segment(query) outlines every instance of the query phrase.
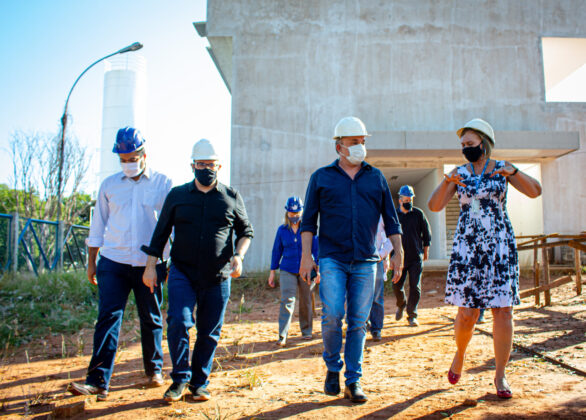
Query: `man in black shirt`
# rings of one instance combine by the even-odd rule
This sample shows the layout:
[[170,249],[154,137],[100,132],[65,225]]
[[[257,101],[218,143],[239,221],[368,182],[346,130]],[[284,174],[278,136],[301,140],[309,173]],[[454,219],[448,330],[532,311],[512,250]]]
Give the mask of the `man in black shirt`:
[[[414,327],[418,326],[417,315],[417,308],[422,290],[420,285],[422,269],[422,262],[428,259],[428,251],[431,240],[431,234],[428,222],[422,210],[413,206],[414,189],[408,185],[403,185],[399,191],[399,205],[397,212],[402,229],[402,242],[404,253],[404,264],[400,279],[393,283],[393,288],[397,303],[396,320],[401,320],[405,306],[407,310],[409,324]],[[404,285],[409,273],[409,298],[405,303]]]
[[[220,166],[218,162],[219,158],[209,140],[203,139],[194,144],[192,156],[195,180],[172,189],[167,196],[149,246],[143,246],[142,250],[149,255],[143,278],[144,284],[153,289],[157,281],[155,266],[174,227],[174,237],[171,253],[172,264],[168,276],[169,307],[167,313],[168,332],[167,337],[173,368],[171,375],[173,383],[164,394],[165,401],[179,401],[188,386],[194,400],[203,401],[210,398],[207,386],[230,292],[230,277],[236,278],[241,275],[243,257],[249,246],[253,233],[242,198],[236,190],[218,182],[216,178]],[[197,336],[189,368],[189,330],[196,322]],[[236,250],[233,249],[233,235],[235,235]],[[197,307],[195,319],[193,315],[194,307]]]

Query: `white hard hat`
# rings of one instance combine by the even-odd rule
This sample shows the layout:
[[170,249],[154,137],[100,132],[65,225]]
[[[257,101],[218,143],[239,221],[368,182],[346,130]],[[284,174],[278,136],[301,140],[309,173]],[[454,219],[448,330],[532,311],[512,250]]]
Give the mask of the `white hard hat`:
[[335,127],[333,139],[338,139],[342,137],[369,136],[370,136],[367,132],[366,128],[364,124],[359,118],[350,116],[343,118],[337,123]]
[[219,160],[219,157],[215,150],[213,144],[207,139],[201,139],[195,143],[192,149],[192,153],[191,158],[193,161],[204,160]]
[[457,134],[460,139],[465,129],[469,128],[480,132],[486,135],[491,140],[493,147],[495,144],[495,138],[493,129],[489,123],[479,118],[475,118],[468,122],[461,128],[457,132]]

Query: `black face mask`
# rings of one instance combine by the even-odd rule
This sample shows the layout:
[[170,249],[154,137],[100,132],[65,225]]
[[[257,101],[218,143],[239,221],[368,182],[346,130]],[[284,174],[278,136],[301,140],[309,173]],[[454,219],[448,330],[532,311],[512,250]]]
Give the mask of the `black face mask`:
[[406,202],[402,203],[404,209],[408,211],[410,211],[412,208],[412,203],[410,202]]
[[205,169],[196,169],[194,170],[195,176],[198,182],[204,186],[209,186],[216,180],[217,172],[207,168]]
[[474,162],[478,161],[483,154],[483,150],[480,144],[479,146],[471,147],[465,147],[461,150],[466,159],[470,162]]

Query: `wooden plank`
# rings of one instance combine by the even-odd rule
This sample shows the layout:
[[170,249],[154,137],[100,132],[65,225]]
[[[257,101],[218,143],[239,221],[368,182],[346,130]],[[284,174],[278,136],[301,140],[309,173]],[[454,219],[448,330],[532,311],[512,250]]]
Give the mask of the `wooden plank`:
[[559,278],[552,282],[546,285],[543,285],[539,287],[525,290],[520,293],[520,297],[523,298],[537,294],[541,292],[545,292],[563,285],[574,281],[573,277],[569,275]]
[[[549,264],[548,252],[548,248],[542,248],[543,271],[544,277],[543,275],[543,280],[544,286],[549,285],[550,281]],[[549,289],[547,289],[544,294],[545,296],[545,306],[551,305],[551,294]],[[546,239],[542,239],[542,243],[545,243]]]
[[581,295],[582,291],[581,270],[581,253],[579,249],[574,249],[575,274],[576,278],[576,291],[577,295]]
[[578,242],[579,241],[570,241],[568,245],[576,250],[586,252],[586,244]]
[[[540,264],[538,260],[538,252],[536,248],[534,251],[534,288],[539,288],[540,284]],[[538,290],[535,294],[535,305],[539,305],[540,303],[540,293]]]
[[554,242],[543,242],[543,239],[541,244],[537,244],[524,246],[518,246],[517,249],[519,251],[537,249],[548,248],[552,248],[558,246],[564,245],[568,245],[573,242],[579,242],[586,241],[586,238],[584,238],[576,241],[570,240],[566,240]]

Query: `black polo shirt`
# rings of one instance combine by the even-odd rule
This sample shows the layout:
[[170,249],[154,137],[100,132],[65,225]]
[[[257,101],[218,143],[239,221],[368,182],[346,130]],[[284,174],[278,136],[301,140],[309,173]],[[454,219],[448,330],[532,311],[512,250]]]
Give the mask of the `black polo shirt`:
[[140,248],[148,255],[161,257],[165,245],[174,227],[174,236],[170,254],[173,264],[193,282],[202,287],[210,286],[229,278],[229,261],[234,251],[233,243],[244,237],[253,238],[253,228],[249,221],[242,198],[237,190],[220,183],[206,194],[196,188],[194,181],[171,189],[166,198],[149,246]]

